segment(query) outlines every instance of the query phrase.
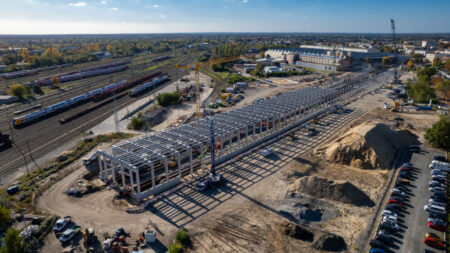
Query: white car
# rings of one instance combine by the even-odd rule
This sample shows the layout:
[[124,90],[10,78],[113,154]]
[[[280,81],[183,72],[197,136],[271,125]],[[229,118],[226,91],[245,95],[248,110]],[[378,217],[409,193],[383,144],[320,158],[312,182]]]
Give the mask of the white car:
[[63,230],[69,223],[71,221],[71,217],[70,216],[66,216],[66,217],[58,219],[55,224],[53,229],[55,233],[56,232],[59,232]]
[[384,224],[385,225],[386,225],[391,227],[395,229],[396,230],[400,229],[399,228],[398,224],[396,223],[391,222],[387,221],[382,221],[380,225],[381,225],[382,228]]
[[430,212],[434,213],[443,214],[445,215],[447,213],[446,208],[438,206],[428,204],[430,205],[424,205],[424,210]]
[[267,157],[273,154],[273,152],[270,148],[266,148],[262,153],[263,158],[264,157]]
[[388,216],[392,216],[396,218],[394,219],[397,219],[398,215],[395,213],[389,210],[383,210],[382,213],[382,217]]
[[429,199],[429,204],[432,205],[441,206],[445,208],[447,207],[447,204],[443,202],[438,201],[433,199]]
[[436,190],[442,192],[446,192],[446,189],[444,187],[436,186],[431,186],[433,187],[429,187],[429,190],[433,192]]
[[398,189],[392,189],[391,193],[395,193],[403,197],[405,197],[406,193],[405,195],[405,192],[401,191]]
[[382,222],[388,222],[386,223],[396,224],[397,222],[397,217],[395,216],[384,216],[382,220]]

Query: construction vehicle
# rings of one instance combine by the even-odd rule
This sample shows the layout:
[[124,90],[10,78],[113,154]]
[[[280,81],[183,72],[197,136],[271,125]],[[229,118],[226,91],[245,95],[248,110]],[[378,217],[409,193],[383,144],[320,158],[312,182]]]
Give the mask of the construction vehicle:
[[96,241],[94,229],[92,228],[87,228],[83,231],[83,235],[85,246],[88,250],[88,252],[93,252],[92,244],[93,246],[95,242]]
[[200,95],[200,68],[206,66],[237,60],[240,58],[238,57],[232,57],[230,58],[225,58],[213,60],[210,60],[206,62],[196,62],[195,61],[194,66],[186,65],[188,66],[183,66],[176,64],[175,66],[176,68],[185,69],[191,69],[195,71],[195,75],[196,93],[196,114],[197,118],[201,118],[202,116],[201,108]]
[[394,105],[391,110],[393,112],[399,112],[400,110],[400,102],[398,101],[394,101]]
[[10,147],[12,144],[12,140],[8,137],[10,136],[6,134],[2,134],[0,131],[0,150],[3,149]]
[[[216,174],[215,165],[215,153],[217,148],[220,147],[221,143],[219,141],[216,146],[215,143],[215,135],[214,131],[213,120],[208,117],[206,117],[207,120],[209,124],[210,131],[211,137],[210,146],[216,148],[210,148],[211,155],[211,163],[210,176],[205,179],[197,182],[196,186],[198,190],[202,191],[210,188],[214,188],[217,185],[223,182],[223,178],[221,174],[217,173]],[[205,116],[209,114],[204,107],[204,103],[203,105],[203,113]]]
[[313,124],[318,124],[319,123],[319,119],[317,115],[313,120],[312,119]]

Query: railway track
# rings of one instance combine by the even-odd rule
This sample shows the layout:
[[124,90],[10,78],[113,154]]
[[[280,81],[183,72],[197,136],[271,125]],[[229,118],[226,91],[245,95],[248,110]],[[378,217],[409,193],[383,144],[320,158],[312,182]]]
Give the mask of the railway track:
[[[0,112],[0,119],[5,115],[12,113],[14,111],[21,110],[38,103],[42,104],[44,106],[50,105],[55,103],[86,92],[86,90],[93,90],[100,87],[104,86],[109,83],[120,81],[124,79],[131,79],[140,72],[146,68],[158,64],[158,62],[152,62],[153,57],[147,61],[139,60],[130,64],[130,68],[124,71],[119,72],[101,76],[93,77],[88,79],[78,80],[66,83],[63,87],[70,87],[67,92],[56,92],[48,95],[48,96],[38,99],[37,103],[23,105],[19,105],[5,109]],[[176,63],[177,59],[178,61],[182,55],[174,55],[168,63],[169,64]],[[2,129],[2,125],[0,123],[0,129]]]
[[[10,123],[10,117],[6,118],[7,124],[3,120],[2,124],[7,126],[7,130],[5,133],[10,133],[15,142],[12,148],[10,148],[0,153],[0,177],[4,177],[13,173],[22,166],[34,164],[33,160],[43,157],[47,153],[67,142],[82,134],[86,131],[112,115],[114,110],[113,103],[109,103],[86,115],[80,117],[66,124],[62,125],[58,122],[58,119],[69,116],[92,106],[95,102],[90,102],[59,114],[54,115],[21,129],[15,129],[8,127]],[[128,96],[129,95],[120,96],[120,93],[116,102],[119,110],[133,103],[137,100]],[[171,66],[172,62],[168,62],[166,65],[146,73],[142,72],[142,77],[152,72],[162,71],[168,68],[169,78],[175,79],[176,70]],[[178,62],[184,63],[188,63],[190,59],[186,56]],[[157,89],[150,92],[154,92],[166,85],[162,85]],[[131,79],[136,79],[140,77],[136,76]],[[38,164],[40,167],[44,164]],[[121,79],[126,79],[122,76]]]

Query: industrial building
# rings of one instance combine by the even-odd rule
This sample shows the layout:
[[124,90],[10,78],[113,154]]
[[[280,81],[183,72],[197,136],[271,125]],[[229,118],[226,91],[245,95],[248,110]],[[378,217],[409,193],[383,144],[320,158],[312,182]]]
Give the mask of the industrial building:
[[209,120],[202,119],[167,130],[150,134],[150,135],[115,145],[106,150],[100,150],[96,152],[99,163],[99,173],[102,180],[115,183],[130,190],[131,195],[138,201],[172,188],[181,183],[182,177],[189,175],[194,178],[198,170],[205,172],[206,166],[210,161],[209,150],[213,147],[216,151],[216,160],[217,164],[224,162],[246,151],[280,135],[329,110],[336,104],[348,97],[355,96],[361,89],[362,85],[368,78],[368,74],[361,74],[350,79],[338,81],[327,87],[308,87],[251,104],[245,107],[211,116],[213,122],[216,142],[211,144]]
[[266,54],[275,59],[280,58],[289,63],[289,64],[293,64],[303,67],[320,70],[333,71],[343,71],[348,69],[355,65],[361,64],[368,59],[372,62],[381,62],[383,57],[390,57],[395,55],[388,53],[381,53],[377,48],[354,48],[338,46],[333,47],[320,45],[303,45],[299,48],[283,49],[270,49],[266,51]]

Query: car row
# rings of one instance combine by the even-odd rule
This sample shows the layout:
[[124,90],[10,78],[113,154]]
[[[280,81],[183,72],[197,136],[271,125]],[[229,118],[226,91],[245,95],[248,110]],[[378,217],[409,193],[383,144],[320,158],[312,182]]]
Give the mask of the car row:
[[[425,209],[429,213],[427,221],[428,227],[440,231],[447,231],[447,210],[448,206],[447,189],[447,170],[444,168],[449,168],[448,163],[445,162],[445,158],[439,156],[434,158],[434,160],[430,163],[429,167],[431,170],[431,174],[432,178],[428,185],[431,193],[432,193],[428,201],[428,204],[424,206],[424,211]],[[429,232],[425,236],[423,242],[427,245],[434,248],[442,249],[445,245],[442,239],[437,235],[437,234]]]
[[375,238],[369,242],[371,248],[370,253],[377,253],[388,252],[390,247],[394,246],[394,241],[393,236],[400,232],[399,219],[399,215],[404,208],[407,201],[407,188],[410,184],[410,180],[412,177],[411,173],[414,167],[411,163],[403,163],[400,167],[396,183],[390,193],[389,198],[385,207],[381,214],[382,218]]

